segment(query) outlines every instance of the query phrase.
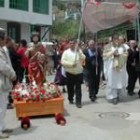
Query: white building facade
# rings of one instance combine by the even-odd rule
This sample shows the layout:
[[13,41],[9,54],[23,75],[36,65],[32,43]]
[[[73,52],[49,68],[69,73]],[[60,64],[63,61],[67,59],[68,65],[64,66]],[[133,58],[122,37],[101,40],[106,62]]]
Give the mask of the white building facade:
[[17,42],[18,42],[22,39],[26,39],[28,43],[30,40],[30,36],[32,31],[36,31],[40,32],[40,38],[44,40],[48,40],[49,38],[48,31],[52,24],[52,0],[0,0],[0,27],[1,27],[7,30],[7,32],[8,36],[12,37]]

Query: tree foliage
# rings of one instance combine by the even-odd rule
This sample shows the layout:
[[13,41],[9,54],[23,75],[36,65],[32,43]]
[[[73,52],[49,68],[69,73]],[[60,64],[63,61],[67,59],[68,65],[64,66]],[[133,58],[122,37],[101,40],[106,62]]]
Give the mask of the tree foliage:
[[65,21],[60,21],[54,22],[52,29],[53,34],[53,38],[62,39],[64,39],[77,38],[79,29],[79,20],[63,20]]
[[80,22],[79,19],[75,20],[74,19],[70,17],[69,19],[65,20],[65,12],[67,7],[66,4],[59,0],[53,0],[53,5],[55,8],[54,13],[56,13],[56,18],[54,22],[53,21],[52,30],[52,36],[53,38],[62,39],[77,38],[79,30],[79,26]]
[[65,10],[66,8],[64,4],[65,3],[63,3],[59,0],[53,0],[53,5],[56,6],[61,10]]

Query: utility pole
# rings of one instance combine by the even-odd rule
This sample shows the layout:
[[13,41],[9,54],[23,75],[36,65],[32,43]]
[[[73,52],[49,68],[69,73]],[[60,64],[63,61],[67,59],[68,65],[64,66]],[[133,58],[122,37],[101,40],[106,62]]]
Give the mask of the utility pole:
[[81,0],[81,5],[83,8],[84,2],[84,0]]
[[[85,26],[84,22],[82,22],[83,24],[83,37],[84,41],[83,39],[84,43],[86,41],[85,36]],[[81,0],[81,10],[84,5],[85,1],[85,0]],[[82,17],[82,12],[81,14],[81,19]]]

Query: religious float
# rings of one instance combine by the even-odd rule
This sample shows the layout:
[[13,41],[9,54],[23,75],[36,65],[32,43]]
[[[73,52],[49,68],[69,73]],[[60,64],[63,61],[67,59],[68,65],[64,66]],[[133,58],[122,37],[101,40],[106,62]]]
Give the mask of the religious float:
[[39,42],[39,35],[37,32],[33,32],[31,37],[32,41],[26,52],[26,56],[29,58],[28,73],[27,78],[28,76],[29,82],[30,83],[21,83],[16,85],[13,90],[12,93],[13,98],[17,117],[20,118],[28,116],[28,117],[33,116],[45,115],[52,114],[56,114],[63,113],[64,108],[63,105],[63,98],[59,89],[54,83],[51,83],[46,80],[46,73],[48,68],[47,49],[42,42]]
[[27,86],[27,85],[23,83],[21,84],[17,84],[12,92],[13,97],[15,106],[16,114],[17,117],[20,118],[26,116],[36,116],[54,114],[63,113],[64,108],[63,105],[63,98],[59,89],[55,84],[51,83],[45,83],[43,87],[39,88],[36,85],[32,86],[34,85]]

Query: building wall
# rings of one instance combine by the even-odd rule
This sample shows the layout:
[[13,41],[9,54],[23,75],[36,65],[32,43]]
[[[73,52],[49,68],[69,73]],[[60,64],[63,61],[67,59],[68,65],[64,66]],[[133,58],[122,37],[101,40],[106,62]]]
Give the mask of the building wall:
[[7,26],[6,21],[0,20],[0,27],[5,29],[6,30],[7,30]]
[[[20,23],[21,27],[21,39],[25,39],[27,42],[30,42],[31,31],[30,30],[30,24],[24,23]],[[4,30],[8,30],[7,27],[7,21],[0,20],[0,27],[6,29]],[[49,28],[47,27],[41,27],[41,37],[44,36],[45,31]],[[50,38],[49,33],[49,31],[44,38],[43,41],[49,41],[49,36]]]
[[[4,3],[5,1],[4,7],[0,7],[0,13],[3,13],[1,14],[0,15],[0,26],[8,31],[7,26],[7,22],[10,22],[19,23],[21,28],[20,39],[26,39],[28,43],[29,41],[30,43],[30,38],[31,32],[30,25],[34,25],[41,26],[41,36],[43,36],[44,33],[46,29],[46,27],[42,27],[43,26],[51,26],[52,24],[52,0],[49,0],[49,15],[45,14],[34,13],[33,10],[33,0],[28,0],[29,3],[28,4],[29,6],[28,11],[19,10],[17,9],[13,9],[9,8],[9,0],[5,0]],[[45,37],[45,38],[49,39],[49,32]],[[16,36],[18,36],[17,34]]]
[[[28,42],[30,42],[30,25],[25,23],[21,23],[21,39],[24,39]],[[4,21],[0,20],[0,27],[5,29],[6,31],[7,29],[7,21]]]
[[31,12],[33,11],[33,0],[29,0],[29,10],[27,11],[17,10],[9,8],[9,0],[5,0],[5,5],[4,9],[3,7],[0,7],[0,13],[3,13],[1,14],[0,15],[0,19],[4,20],[13,21],[27,23],[33,24],[44,25],[52,25],[52,0],[49,1],[49,15],[35,13]]
[[28,42],[30,42],[30,25],[28,24],[22,23],[21,26],[21,39],[24,39]]

